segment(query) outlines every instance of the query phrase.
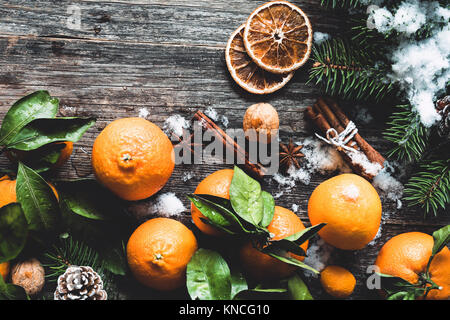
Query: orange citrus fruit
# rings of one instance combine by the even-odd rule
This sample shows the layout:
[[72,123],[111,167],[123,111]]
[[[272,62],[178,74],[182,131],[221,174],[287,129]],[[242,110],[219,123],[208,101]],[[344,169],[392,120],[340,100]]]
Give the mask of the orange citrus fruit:
[[244,29],[243,38],[246,51],[251,58],[257,65],[266,70],[273,73],[289,73],[301,67],[308,59],[311,52],[313,34],[311,25],[307,16],[302,10],[290,2],[284,1],[272,1],[264,4],[259,7],[249,16]]
[[[434,242],[433,236],[420,232],[407,232],[395,236],[385,243],[378,254],[375,264],[379,267],[381,273],[399,277],[415,285],[419,280],[419,276],[426,271],[427,264],[431,255]],[[431,289],[426,299],[450,299],[450,250],[445,246],[432,260],[429,271],[432,281],[442,288],[440,289]]]
[[349,296],[354,290],[356,284],[356,280],[352,273],[346,269],[342,267],[338,266],[328,266],[320,273],[320,280],[323,287],[326,292],[332,296],[339,298],[345,298]]
[[308,213],[311,224],[314,225],[321,223],[326,223],[327,225],[319,231],[319,235],[328,243],[338,248],[346,250],[355,250],[360,249],[367,245],[376,235],[380,227],[382,209],[381,205],[381,201],[377,192],[369,182],[360,176],[353,174],[342,174],[322,182],[313,192],[310,197],[308,204]]
[[[229,190],[234,172],[232,169],[223,169],[215,172],[211,174],[201,181],[197,187],[194,193],[197,194],[206,194],[224,198],[229,199]],[[201,217],[205,219],[207,218],[196,208],[194,204],[191,204],[191,214],[194,224],[204,233],[210,235],[222,235],[223,233],[217,229],[201,221]]]
[[73,142],[69,141],[63,142],[57,142],[47,145],[45,145],[35,150],[27,151],[18,150],[14,149],[9,150],[5,153],[8,158],[9,159],[14,162],[32,160],[36,158],[42,156],[43,151],[48,150],[49,145],[55,145],[64,144],[65,146],[60,150],[60,154],[58,159],[55,164],[53,164],[51,168],[53,169],[61,167],[70,157],[72,153],[73,149]]
[[154,218],[143,223],[134,231],[129,240],[127,246],[127,257],[128,263],[132,272],[138,281],[147,286],[155,289],[167,291],[181,287],[185,281],[187,265],[197,248],[197,241],[193,233],[183,224],[176,220],[168,218]]
[[0,275],[3,277],[4,281],[7,281],[7,278],[9,274],[10,270],[10,263],[8,262],[2,262],[4,263],[0,263]]
[[159,191],[166,183],[171,176],[175,163],[175,157],[172,143],[163,131],[155,124],[145,119],[137,118],[124,118],[116,120],[107,125],[95,140],[92,152],[92,164],[95,175],[100,182],[121,198],[127,200],[139,200],[147,198]]
[[[0,208],[11,203],[17,202],[16,193],[16,180],[11,180],[9,176],[6,175],[0,178],[0,195],[1,193],[0,202]],[[57,199],[58,200],[59,200],[59,196],[56,190],[52,184],[48,182],[48,184],[53,191]]]
[[239,86],[251,93],[258,94],[266,94],[274,92],[282,88],[293,76],[293,72],[285,74],[273,74],[259,67],[248,55],[245,48],[243,40],[243,34],[245,23],[235,30],[229,39],[225,51],[226,64],[232,77]]
[[[251,242],[247,242],[240,250],[240,256],[244,269],[249,275],[258,280],[273,279],[278,279],[287,277],[295,273],[296,267],[281,261],[266,254],[255,248]],[[272,235],[274,240],[279,240],[298,232],[302,231],[305,227],[299,217],[292,211],[279,206],[275,206],[274,216],[271,222],[267,228]],[[289,253],[290,256],[300,261],[304,261],[304,257]],[[306,253],[308,246],[308,241],[306,241],[300,246]]]

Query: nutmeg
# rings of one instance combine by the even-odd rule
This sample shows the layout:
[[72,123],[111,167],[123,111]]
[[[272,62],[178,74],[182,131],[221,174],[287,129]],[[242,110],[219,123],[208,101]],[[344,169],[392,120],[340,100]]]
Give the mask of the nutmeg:
[[23,287],[26,293],[31,296],[35,295],[41,291],[45,283],[45,272],[43,267],[37,259],[33,258],[28,260],[19,262],[14,265],[11,271],[11,279],[13,284]]
[[255,134],[251,132],[252,129],[256,131],[256,138],[259,139],[264,134],[267,138],[266,142],[270,142],[274,134],[278,133],[279,125],[279,119],[278,114],[275,108],[271,105],[267,103],[259,103],[251,106],[246,110],[243,121],[243,128],[246,133],[247,137],[252,140]]

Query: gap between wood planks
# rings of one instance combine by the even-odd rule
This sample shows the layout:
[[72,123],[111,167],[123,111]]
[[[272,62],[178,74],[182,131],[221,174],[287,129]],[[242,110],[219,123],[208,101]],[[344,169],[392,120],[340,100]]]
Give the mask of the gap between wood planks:
[[183,44],[168,42],[162,42],[140,41],[123,40],[111,39],[103,39],[87,37],[82,37],[62,35],[21,35],[2,33],[4,34],[0,34],[0,38],[7,39],[14,39],[15,42],[17,39],[32,40],[60,41],[67,41],[72,42],[80,41],[89,42],[126,44],[141,45],[156,46],[179,47],[196,47],[209,49],[216,50],[224,50],[227,45],[211,45],[195,44],[191,43],[187,44]]

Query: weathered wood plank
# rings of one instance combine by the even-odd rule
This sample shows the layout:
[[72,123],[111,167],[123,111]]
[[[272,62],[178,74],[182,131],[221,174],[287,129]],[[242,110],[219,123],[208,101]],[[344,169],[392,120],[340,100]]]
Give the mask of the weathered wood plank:
[[[261,1],[220,0],[128,1],[14,1],[3,2],[0,8],[0,114],[1,119],[12,103],[24,95],[38,89],[48,89],[52,95],[61,99],[61,116],[96,116],[98,122],[76,145],[70,161],[53,175],[57,178],[93,177],[90,162],[90,152],[94,139],[107,123],[121,117],[138,116],[143,107],[149,111],[147,118],[161,126],[167,117],[175,113],[190,118],[196,110],[212,107],[229,119],[231,128],[240,128],[246,108],[256,102],[267,101],[278,109],[281,125],[281,139],[286,142],[290,136],[299,142],[312,135],[303,118],[302,110],[315,101],[320,92],[312,85],[307,83],[307,67],[299,70],[289,84],[277,93],[263,97],[248,94],[234,83],[226,69],[223,50],[228,36]],[[383,226],[381,235],[374,244],[356,252],[333,251],[333,262],[347,267],[355,273],[359,283],[353,298],[376,298],[377,294],[365,288],[366,268],[373,263],[381,245],[391,237],[401,232],[414,231],[432,232],[440,226],[449,223],[449,215],[423,220],[421,210],[408,208],[396,209],[396,204],[385,201],[382,206],[389,215]],[[183,194],[194,191],[198,183],[211,172],[231,165],[179,165],[175,169],[172,177],[161,192],[174,192],[189,209],[189,203]],[[296,203],[299,207],[298,215],[308,225],[307,202],[312,190],[328,176],[314,175],[309,185],[299,184],[277,200],[277,204],[289,208]],[[383,154],[389,149],[389,144],[380,137],[389,110],[378,107],[371,110],[374,121],[360,126],[360,133]],[[326,13],[313,0],[295,1],[310,15],[316,30],[336,33],[342,24],[336,14]],[[149,208],[155,200],[155,196],[142,201],[130,203],[128,209],[141,221],[152,217]],[[82,30],[67,29],[67,7],[70,3],[80,5],[82,12]],[[122,288],[128,297],[156,297],[134,284]],[[188,210],[178,218],[195,231],[203,245],[209,245],[192,225]],[[315,297],[327,298],[316,281],[309,281]],[[269,178],[265,178],[263,188],[276,193],[278,186]],[[0,169],[11,167],[9,160],[0,155]],[[155,295],[160,298],[185,297],[185,291],[165,296]],[[193,178],[184,182],[183,174],[188,171],[193,173]]]
[[[139,42],[210,46],[223,48],[229,36],[240,24],[244,23],[248,16],[263,1],[222,1],[218,0],[208,1],[133,1],[129,3],[125,1],[46,1],[32,2],[24,0],[14,0],[3,4],[0,8],[0,28],[3,34],[16,35],[59,36],[110,41]],[[310,17],[315,29],[319,31],[329,31],[338,30],[340,23],[337,16],[332,13],[328,13],[325,20],[323,11],[318,5],[318,0],[308,0],[296,2]],[[72,22],[72,17],[80,16],[80,27]]]

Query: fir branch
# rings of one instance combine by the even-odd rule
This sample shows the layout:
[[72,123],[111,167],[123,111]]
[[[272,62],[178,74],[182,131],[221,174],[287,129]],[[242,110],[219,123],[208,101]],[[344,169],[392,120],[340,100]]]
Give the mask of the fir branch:
[[420,159],[426,149],[430,131],[421,123],[419,114],[413,110],[410,105],[398,105],[394,108],[400,109],[392,114],[389,123],[390,127],[384,132],[384,138],[396,144],[396,145],[388,154],[389,157],[395,157],[400,160],[416,161]]
[[341,39],[326,40],[318,46],[314,46],[312,58],[314,62],[311,69],[308,82],[314,82],[321,85],[326,93],[333,96],[338,96],[344,99],[363,100],[380,100],[393,90],[393,84],[389,82],[386,76],[387,70],[382,67],[377,67],[373,57],[369,50],[365,50],[351,45]]
[[418,172],[413,176],[409,180],[405,187],[404,193],[406,197],[404,199],[409,202],[409,206],[420,205],[425,211],[425,216],[431,212],[436,216],[439,209],[445,209],[450,202],[450,159],[442,160],[426,161],[421,164]]
[[83,266],[90,266],[99,274],[103,281],[105,289],[108,289],[109,284],[112,282],[113,278],[112,274],[105,269],[104,264],[100,257],[99,253],[82,241],[73,239],[73,238],[69,236],[58,240],[48,252],[44,253],[43,262],[43,266],[51,272],[46,272],[46,278],[48,278],[49,282],[56,282],[59,276],[63,274],[70,265]]
[[321,4],[322,6],[335,9],[336,8],[356,8],[361,6],[362,5],[360,0],[321,0]]

